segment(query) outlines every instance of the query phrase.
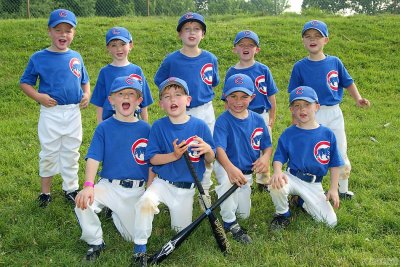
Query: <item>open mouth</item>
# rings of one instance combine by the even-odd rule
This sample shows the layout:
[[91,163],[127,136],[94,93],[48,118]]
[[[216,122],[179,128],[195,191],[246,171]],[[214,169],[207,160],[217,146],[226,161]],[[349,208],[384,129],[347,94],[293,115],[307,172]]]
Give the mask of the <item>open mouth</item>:
[[170,107],[171,110],[173,111],[178,109],[178,105],[174,104],[173,103]]
[[130,103],[123,103],[122,106],[123,110],[128,110],[130,107]]

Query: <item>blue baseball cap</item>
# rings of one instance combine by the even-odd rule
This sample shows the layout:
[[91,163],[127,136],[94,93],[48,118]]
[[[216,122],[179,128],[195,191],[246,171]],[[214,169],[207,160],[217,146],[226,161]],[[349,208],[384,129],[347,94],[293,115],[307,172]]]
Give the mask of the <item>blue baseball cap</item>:
[[318,97],[314,89],[310,87],[306,86],[300,86],[291,91],[289,99],[290,104],[292,104],[293,101],[298,100],[304,100],[310,103],[314,103],[314,102],[318,103]]
[[222,99],[224,99],[229,95],[234,92],[240,91],[245,93],[250,96],[254,94],[254,84],[251,78],[248,76],[244,74],[237,74],[230,76],[226,81],[223,90]]
[[314,29],[320,32],[324,37],[328,37],[328,30],[327,26],[324,22],[317,20],[313,20],[306,23],[305,24],[302,31],[302,37],[306,31],[310,29]]
[[245,30],[240,32],[236,35],[234,42],[234,46],[242,40],[242,39],[247,38],[248,38],[254,41],[258,48],[259,46],[259,40],[258,35],[254,32],[249,30]]
[[203,16],[197,13],[189,12],[185,14],[179,19],[177,27],[177,32],[180,32],[181,29],[184,24],[188,22],[194,21],[200,23],[202,26],[205,33],[206,31],[206,26],[205,21]]
[[116,39],[121,40],[126,43],[129,43],[133,41],[132,37],[130,33],[126,28],[122,27],[112,27],[106,34],[106,44],[107,46],[109,42]]
[[189,90],[186,82],[183,80],[179,78],[175,77],[169,77],[169,78],[162,82],[159,86],[159,96],[161,96],[161,94],[166,87],[170,85],[175,85],[179,86],[183,88],[187,95],[191,95],[189,94]]
[[110,95],[113,93],[120,91],[124,89],[134,89],[139,91],[142,92],[142,86],[138,80],[133,78],[129,76],[121,76],[123,77],[119,77],[114,80],[111,86]]
[[62,23],[67,23],[74,27],[76,27],[77,23],[77,21],[76,17],[74,13],[68,10],[64,9],[58,9],[53,11],[52,11],[49,18],[48,25],[49,27],[53,28],[59,24]]

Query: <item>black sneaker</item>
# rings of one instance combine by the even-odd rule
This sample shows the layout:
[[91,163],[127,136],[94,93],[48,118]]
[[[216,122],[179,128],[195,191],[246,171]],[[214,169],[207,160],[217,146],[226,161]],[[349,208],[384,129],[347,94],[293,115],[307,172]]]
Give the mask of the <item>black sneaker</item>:
[[344,193],[339,192],[339,198],[343,200],[350,200],[354,197],[354,193],[352,191],[348,191]]
[[285,229],[290,223],[290,217],[288,217],[283,215],[277,214],[275,214],[270,226],[272,230],[276,230]]
[[135,253],[133,257],[132,264],[132,266],[142,267],[146,267],[148,264],[147,265],[148,259],[148,255],[145,253]]
[[43,208],[48,206],[48,205],[52,200],[52,198],[50,194],[41,193],[38,197],[39,207],[43,207]]
[[257,190],[262,193],[262,192],[269,193],[269,189],[267,184],[261,184],[257,183]]
[[229,229],[227,229],[227,232],[230,232],[232,235],[233,239],[239,242],[246,244],[252,243],[252,239],[251,238],[246,232],[246,230],[241,227],[238,223],[233,223],[235,224],[231,225]]
[[99,245],[89,245],[89,248],[84,258],[87,261],[95,261],[99,256],[102,250],[104,250],[105,246],[105,244],[103,243]]
[[68,193],[65,191],[64,192],[66,200],[75,206],[75,199],[78,193],[78,190],[73,191]]

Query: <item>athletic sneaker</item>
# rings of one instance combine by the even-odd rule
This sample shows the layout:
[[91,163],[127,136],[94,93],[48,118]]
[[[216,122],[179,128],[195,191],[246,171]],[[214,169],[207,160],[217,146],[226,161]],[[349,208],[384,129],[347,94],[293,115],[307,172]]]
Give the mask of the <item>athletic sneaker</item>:
[[68,193],[65,191],[64,192],[66,200],[75,206],[75,199],[78,193],[78,190],[73,191]]
[[285,229],[290,223],[290,217],[285,216],[280,214],[275,214],[270,226],[272,230],[278,230]]
[[43,208],[48,206],[48,205],[52,200],[52,198],[50,194],[41,193],[38,197],[39,207],[43,207]]
[[102,244],[98,245],[89,245],[89,248],[86,254],[84,259],[87,261],[95,261],[99,256],[102,250],[104,250],[105,246],[105,245],[104,241]]
[[257,185],[257,189],[260,193],[261,192],[269,193],[269,189],[267,184],[264,184],[256,183]]
[[132,266],[142,267],[146,267],[147,265],[148,260],[148,256],[147,254],[142,252],[143,253],[135,253],[133,257]]
[[227,229],[227,232],[232,234],[233,239],[239,242],[246,244],[252,243],[252,239],[251,238],[246,232],[246,230],[241,227],[238,223],[233,223],[235,224],[231,225],[229,229]]
[[352,191],[348,191],[344,193],[339,192],[339,198],[343,200],[347,200],[346,199],[350,200],[354,197],[354,193]]

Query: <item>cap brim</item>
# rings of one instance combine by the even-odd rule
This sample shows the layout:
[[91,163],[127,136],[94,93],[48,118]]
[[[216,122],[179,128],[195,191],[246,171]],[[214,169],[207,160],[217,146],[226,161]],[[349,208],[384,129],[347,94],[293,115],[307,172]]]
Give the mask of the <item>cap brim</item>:
[[310,103],[318,103],[318,101],[309,97],[298,97],[294,98],[293,100],[291,100],[290,104],[297,100],[302,100],[306,101]]
[[49,27],[53,28],[59,24],[61,23],[65,23],[69,24],[74,27],[76,27],[76,24],[68,20],[58,20],[54,22],[50,24],[49,23]]
[[224,93],[225,98],[229,95],[235,92],[239,91],[244,93],[250,96],[254,94],[254,92],[246,88],[242,87],[234,87],[230,89],[225,92]]
[[115,39],[121,40],[126,43],[129,43],[133,40],[130,40],[124,37],[120,36],[115,36],[111,38],[107,41],[106,45],[108,45],[110,41],[111,42],[113,40],[117,40]]
[[163,86],[160,90],[159,92],[159,96],[161,96],[162,93],[166,87],[172,85],[176,85],[182,87],[186,94],[189,95],[188,89],[182,84],[180,82],[176,81],[170,81],[168,82],[164,85]]
[[200,23],[203,27],[204,32],[206,32],[206,25],[203,21],[196,19],[189,19],[182,21],[177,27],[177,32],[180,32],[181,29],[184,24],[188,22],[196,22]]
[[315,27],[308,27],[308,28],[303,30],[302,33],[302,37],[306,31],[310,29],[312,29],[316,30],[321,33],[321,34],[323,37],[327,37],[321,30]]
[[242,37],[234,42],[234,46],[236,46],[241,40],[246,38],[252,40],[257,46],[258,47],[259,47],[259,43],[258,43],[252,38],[247,36],[243,36],[245,37]]
[[128,86],[121,86],[123,87],[119,87],[110,91],[110,95],[113,93],[115,93],[125,89],[129,89],[136,90],[140,92],[142,92],[142,90],[140,89]]

